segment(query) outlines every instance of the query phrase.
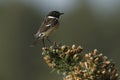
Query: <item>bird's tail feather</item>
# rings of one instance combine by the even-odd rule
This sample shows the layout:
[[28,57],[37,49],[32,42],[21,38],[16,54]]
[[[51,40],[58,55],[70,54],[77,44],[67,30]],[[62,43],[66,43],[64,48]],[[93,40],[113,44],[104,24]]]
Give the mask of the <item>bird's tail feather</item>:
[[35,47],[35,46],[38,42],[39,41],[39,37],[37,38],[36,38],[30,46],[31,47]]

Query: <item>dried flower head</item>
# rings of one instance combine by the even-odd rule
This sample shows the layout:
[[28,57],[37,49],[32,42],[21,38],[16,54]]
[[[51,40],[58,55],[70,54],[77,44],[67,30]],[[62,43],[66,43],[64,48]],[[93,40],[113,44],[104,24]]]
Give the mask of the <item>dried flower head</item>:
[[[70,46],[72,47],[64,45],[63,46],[55,45],[53,46],[52,46],[45,48],[41,49],[44,51],[42,53],[44,57],[43,57],[45,61],[48,65],[50,67],[56,69],[54,70],[58,70],[56,71],[60,73],[66,72],[66,74],[69,72],[73,71],[73,67],[78,64],[78,63],[80,60],[81,57],[82,59],[81,51],[83,50],[80,46],[76,47],[75,45]],[[55,66],[54,67],[50,65],[54,64]]]
[[[74,74],[71,75],[74,76],[74,79],[71,80],[119,80],[117,71],[115,67],[115,64],[111,61],[107,60],[109,59],[101,53],[100,53],[95,49],[93,52],[86,54],[85,55],[83,59],[85,60],[79,62],[79,65],[75,66],[74,69]],[[66,79],[64,80],[68,80],[70,79]]]
[[42,50],[43,50],[42,54],[45,61],[48,65],[50,67],[54,70],[55,70],[59,73],[63,74],[64,78],[64,80],[119,80],[119,76],[115,67],[115,64],[111,61],[105,56],[101,53],[98,52],[96,48],[94,51],[83,55],[81,52],[82,52],[83,48],[80,46],[76,47],[78,46],[73,45],[70,47],[71,46],[61,45],[63,46],[58,45],[54,45],[52,46],[43,48]]

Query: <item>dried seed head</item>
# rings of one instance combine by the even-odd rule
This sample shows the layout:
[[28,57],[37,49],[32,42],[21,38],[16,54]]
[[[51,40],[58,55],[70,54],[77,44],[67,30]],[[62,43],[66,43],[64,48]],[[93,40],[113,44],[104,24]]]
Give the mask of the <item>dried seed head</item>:
[[93,55],[96,55],[98,51],[97,49],[94,49]]
[[45,62],[46,60],[50,60],[52,58],[48,55],[44,56],[44,58]]
[[106,70],[104,70],[103,69],[102,74],[105,74],[106,72]]
[[74,53],[73,59],[79,58],[77,56],[79,55],[75,54]]
[[64,45],[62,47],[61,45],[61,50],[63,50],[67,47]]
[[87,54],[85,54],[85,58],[88,59],[89,59],[89,55]]
[[73,50],[77,48],[76,47],[73,43],[72,48]]
[[60,54],[60,56],[59,57],[63,59],[65,58],[65,54]]
[[82,55],[80,54],[83,49],[82,50],[81,46],[76,47],[75,45],[72,45],[72,47],[66,46],[65,45],[61,46],[57,45],[57,46],[46,47],[42,48],[43,52],[42,51],[44,57],[43,57],[45,61],[48,65],[50,68],[54,68],[55,69],[59,71],[57,72],[64,73],[65,71],[64,80],[118,80],[118,78],[119,76],[115,67],[115,64],[111,61],[105,56],[101,53],[98,52],[96,48],[93,52]]
[[69,55],[71,52],[70,48],[68,51],[67,49],[67,52],[65,54]]
[[78,46],[77,49],[77,53],[82,53],[80,52],[84,49],[80,46]]
[[47,47],[43,47],[42,50],[45,51],[49,49]]
[[94,61],[96,64],[99,60],[98,56],[97,59],[96,57]]

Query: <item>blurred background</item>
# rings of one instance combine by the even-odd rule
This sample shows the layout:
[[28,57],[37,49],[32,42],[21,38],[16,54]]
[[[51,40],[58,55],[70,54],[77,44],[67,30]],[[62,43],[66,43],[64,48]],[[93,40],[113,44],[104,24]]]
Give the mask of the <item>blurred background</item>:
[[99,51],[100,52],[107,56],[115,62],[119,72],[120,72],[120,18],[120,0],[0,0],[0,54],[0,80],[50,80],[48,79],[57,80],[62,80],[61,76],[56,75],[56,73],[50,73],[51,69],[49,69],[47,65],[45,63],[42,58],[41,51],[42,46],[43,46],[41,42],[35,47],[32,48],[28,46],[33,42],[34,38],[33,34],[34,35],[39,27],[44,17],[49,11],[56,10],[66,13],[60,18],[61,25],[58,30],[53,33],[50,38],[51,40],[56,41],[63,44],[69,45],[71,46],[72,44],[81,45],[84,49],[85,53],[93,51],[94,49],[98,49]]

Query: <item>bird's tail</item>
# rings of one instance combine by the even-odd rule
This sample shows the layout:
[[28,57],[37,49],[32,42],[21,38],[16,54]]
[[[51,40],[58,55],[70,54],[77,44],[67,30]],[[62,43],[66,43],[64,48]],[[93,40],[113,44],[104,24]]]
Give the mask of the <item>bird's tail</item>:
[[30,46],[31,47],[35,47],[35,46],[38,42],[39,41],[39,37],[37,38],[36,38]]

